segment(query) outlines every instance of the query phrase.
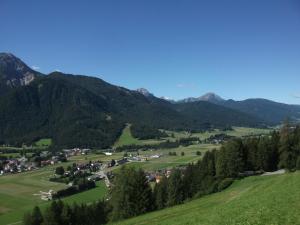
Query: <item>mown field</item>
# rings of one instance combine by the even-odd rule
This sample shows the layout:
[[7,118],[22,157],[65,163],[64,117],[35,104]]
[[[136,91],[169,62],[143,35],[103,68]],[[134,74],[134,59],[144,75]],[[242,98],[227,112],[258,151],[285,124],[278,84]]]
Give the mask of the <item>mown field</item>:
[[[119,146],[135,144],[137,145],[152,144],[157,144],[161,142],[166,140],[175,141],[175,140],[181,138],[194,137],[198,137],[201,139],[199,140],[204,140],[208,138],[213,135],[224,133],[231,136],[237,137],[241,137],[245,136],[254,135],[266,134],[270,133],[271,129],[250,128],[246,127],[233,127],[233,130],[222,131],[217,129],[200,133],[195,133],[189,134],[191,133],[183,131],[179,132],[171,131],[166,131],[166,132],[170,137],[164,138],[160,140],[153,139],[151,140],[140,140],[135,138],[131,135],[130,126],[131,125],[127,125],[124,129],[121,135],[114,145],[114,147],[119,147]],[[172,134],[175,136],[171,137]]]
[[[132,162],[127,165],[129,166],[133,166],[139,168],[141,168],[147,171],[152,171],[156,170],[176,167],[182,165],[184,165],[198,161],[203,156],[205,152],[213,149],[217,149],[221,146],[219,145],[207,144],[202,144],[198,145],[193,145],[186,147],[181,147],[170,149],[163,149],[152,151],[140,151],[139,153],[140,155],[149,156],[156,154],[161,155],[160,159],[159,157],[154,159],[148,158],[148,161],[142,162]],[[170,157],[169,152],[176,152],[176,156],[171,156]],[[201,155],[196,155],[197,151],[201,151]],[[185,153],[182,157],[181,153],[183,152]]]
[[[34,196],[41,191],[58,190],[66,187],[66,185],[54,182],[47,181],[48,179],[53,173],[55,167],[50,166],[34,171],[4,176],[0,177],[0,224],[2,225],[9,224],[21,221],[24,213],[32,209],[36,204],[44,208],[48,206],[49,202],[41,200],[39,196]],[[63,201],[70,203],[76,202],[79,203],[86,203],[94,201],[102,198],[106,195],[107,190],[103,182],[98,182],[96,188],[88,191],[64,198]]]
[[252,135],[261,135],[270,133],[271,129],[251,128],[245,127],[233,127],[233,130],[229,130],[223,131],[216,129],[215,130],[198,133],[194,133],[190,134],[190,133],[184,131],[180,132],[167,131],[167,132],[170,136],[173,132],[175,138],[185,138],[190,136],[193,137],[197,137],[201,139],[202,141],[214,135],[223,133],[229,135],[229,136],[240,137]]
[[130,225],[146,224],[157,225],[300,225],[300,194],[299,190],[300,184],[300,172],[281,175],[248,177],[242,180],[237,181],[225,191],[207,196],[175,207],[143,215],[132,219],[126,220],[115,224]]

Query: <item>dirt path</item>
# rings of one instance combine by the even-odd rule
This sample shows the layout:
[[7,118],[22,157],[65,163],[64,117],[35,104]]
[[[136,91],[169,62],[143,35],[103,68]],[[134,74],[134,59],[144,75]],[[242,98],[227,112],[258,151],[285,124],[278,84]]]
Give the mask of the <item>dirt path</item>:
[[266,172],[261,175],[262,176],[266,176],[275,175],[284,174],[285,172],[285,170],[283,169],[280,170],[272,172]]

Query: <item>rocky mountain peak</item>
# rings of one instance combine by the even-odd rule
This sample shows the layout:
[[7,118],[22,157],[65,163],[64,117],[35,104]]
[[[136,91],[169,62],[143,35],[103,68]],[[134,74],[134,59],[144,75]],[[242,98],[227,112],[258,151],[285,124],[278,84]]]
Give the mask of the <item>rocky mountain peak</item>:
[[1,82],[3,86],[4,84],[10,87],[15,87],[20,86],[27,85],[33,81],[39,73],[33,70],[29,67],[21,60],[12,54],[10,53],[0,53],[0,82]]
[[219,102],[223,102],[225,100],[218,95],[212,92],[208,92],[210,93],[207,93],[204,95],[198,98],[201,101],[206,101],[215,103]]
[[145,96],[146,97],[150,97],[154,95],[148,91],[148,90],[144,88],[140,88],[136,90],[138,92]]

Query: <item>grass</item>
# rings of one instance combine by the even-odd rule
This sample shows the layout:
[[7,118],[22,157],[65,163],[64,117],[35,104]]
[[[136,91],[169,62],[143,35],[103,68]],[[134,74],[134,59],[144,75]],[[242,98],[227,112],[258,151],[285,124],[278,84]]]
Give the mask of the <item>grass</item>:
[[121,135],[118,139],[114,145],[114,147],[117,147],[125,145],[137,144],[139,141],[139,140],[133,137],[131,133],[130,128],[131,125],[129,123],[124,129]]
[[[58,190],[66,187],[66,185],[58,183],[48,181],[48,179],[53,173],[55,167],[49,166],[35,171],[28,172],[4,176],[0,177],[0,224],[3,225],[13,223],[21,221],[24,213],[32,209],[35,205],[39,205],[43,209],[48,206],[49,202],[41,200],[39,196],[34,196],[41,191]],[[98,182],[96,188],[88,191],[64,198],[63,201],[70,203],[76,202],[81,203],[88,203],[93,201],[104,197],[107,190],[103,182]]]
[[138,217],[123,221],[116,224],[129,225],[147,224],[156,225],[234,225],[295,225],[300,224],[300,195],[299,191],[300,181],[300,172],[281,175],[269,176],[259,176],[246,178],[242,180],[237,181],[225,191],[207,196],[178,206],[147,214]]
[[[228,135],[236,137],[240,137],[252,135],[268,134],[273,129],[262,129],[258,128],[238,127],[233,127],[233,130],[223,131],[216,129],[212,131],[208,131],[200,133],[194,133],[190,135],[193,137],[198,137],[202,140],[204,140],[214,135],[224,133]],[[188,137],[190,134],[186,132],[182,131],[183,132],[174,132],[168,131],[169,134],[174,133],[176,139],[177,138],[181,138]]]
[[[124,129],[121,135],[118,139],[114,145],[114,147],[118,147],[121,146],[134,144],[138,145],[153,144],[157,144],[162,142],[166,140],[174,141],[177,139],[190,137],[190,136],[194,137],[198,137],[202,140],[204,140],[208,138],[213,135],[224,133],[231,136],[240,137],[246,136],[253,135],[267,134],[270,133],[271,129],[249,128],[247,127],[233,127],[233,130],[223,131],[216,129],[212,131],[209,131],[200,133],[196,133],[190,134],[189,132],[183,131],[178,132],[174,131],[165,131],[169,136],[169,137],[160,139],[160,140],[153,139],[147,140],[140,140],[133,137],[130,130],[130,124],[128,124]],[[175,137],[171,137],[172,133]]]
[[44,138],[42,139],[41,139],[33,144],[35,145],[33,146],[40,148],[45,148],[49,147],[52,143],[52,139],[48,138]]
[[124,129],[121,135],[116,142],[115,141],[114,147],[118,147],[126,145],[131,145],[133,144],[138,145],[153,144],[157,144],[165,140],[161,139],[161,140],[152,139],[146,140],[140,140],[136,138],[133,137],[130,130],[130,124],[128,124]]
[[[202,144],[198,145],[193,145],[186,147],[181,147],[170,149],[162,149],[151,151],[152,150],[144,151],[140,151],[139,154],[144,156],[148,156],[148,159],[148,161],[142,162],[132,162],[126,165],[128,166],[132,166],[137,168],[141,168],[147,171],[152,171],[162,169],[168,169],[182,165],[186,165],[186,164],[198,161],[203,156],[206,151],[211,150],[215,148],[219,148],[219,145],[207,144]],[[159,158],[151,159],[149,156],[154,155],[154,154],[158,154],[162,156]],[[176,152],[177,156],[171,156],[170,157],[169,152]],[[195,153],[199,150],[202,154],[199,156]],[[181,156],[181,152],[184,152],[184,156]]]

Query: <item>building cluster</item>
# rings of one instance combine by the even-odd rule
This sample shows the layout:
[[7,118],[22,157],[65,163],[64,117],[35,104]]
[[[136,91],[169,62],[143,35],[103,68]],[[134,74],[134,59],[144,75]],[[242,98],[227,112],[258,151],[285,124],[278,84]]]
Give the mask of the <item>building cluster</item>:
[[161,157],[163,155],[158,154],[150,155],[151,156],[139,155],[140,154],[136,155],[131,154],[127,157],[126,157],[129,162],[137,161],[144,162],[149,160],[150,159],[156,159]]
[[18,157],[12,158],[6,159],[8,158],[1,158],[0,161],[0,175],[2,175],[12,173],[17,173],[34,170],[44,166],[56,164],[66,160],[65,156],[60,154],[56,155],[52,155],[51,153],[47,151],[43,151],[38,154],[39,155],[29,157],[27,156]]
[[87,148],[83,149],[79,148],[74,148],[72,149],[63,149],[63,151],[66,156],[67,157],[79,155],[85,155],[87,154],[92,150]]
[[[153,182],[158,183],[162,181],[160,180],[164,177],[169,178],[172,172],[172,170],[170,169],[160,169],[162,170],[152,171],[146,172],[146,176],[148,180],[148,182]],[[178,169],[182,170],[182,171],[186,169],[185,165],[177,168]]]

